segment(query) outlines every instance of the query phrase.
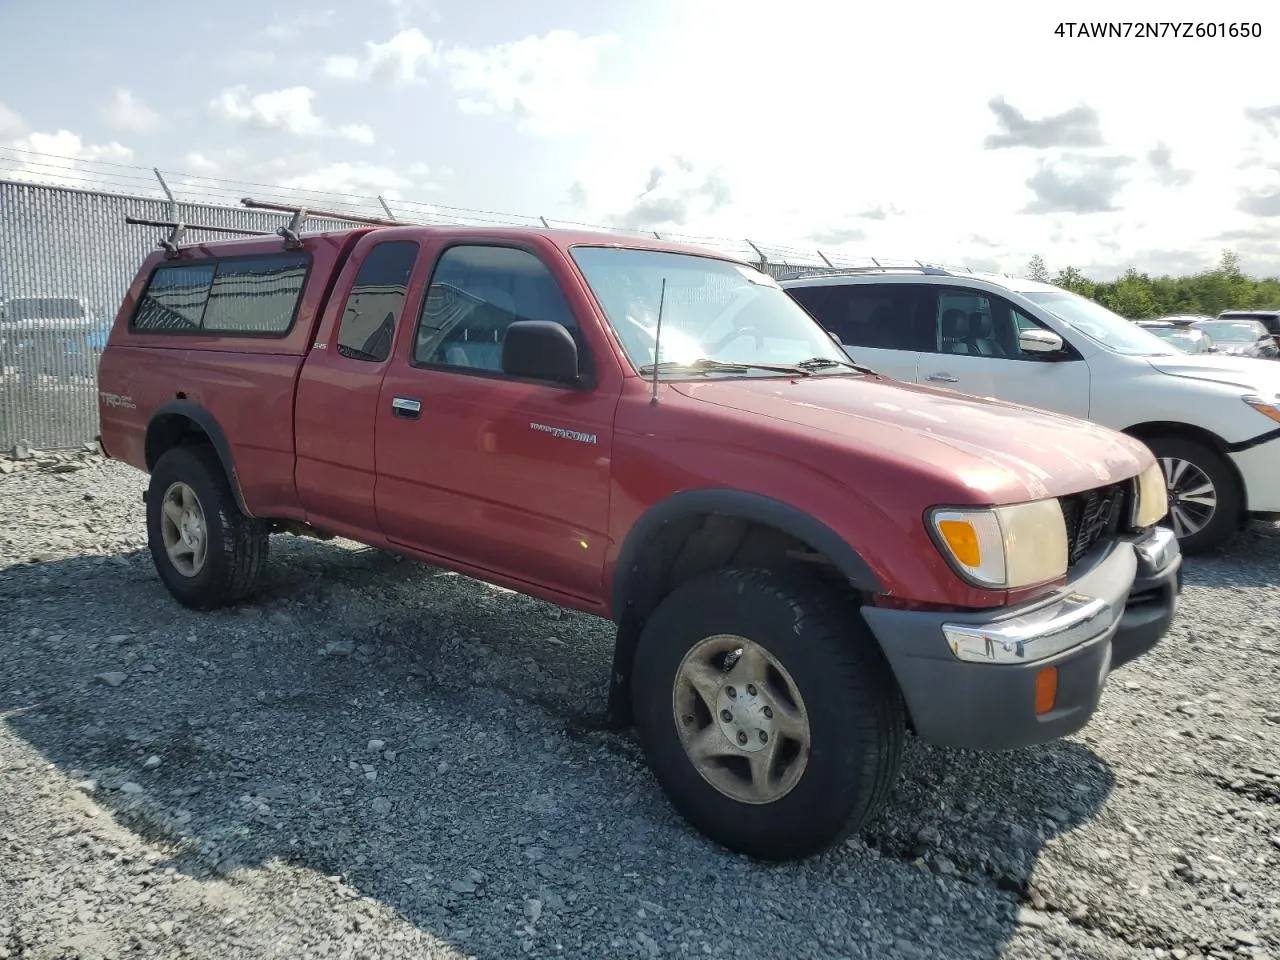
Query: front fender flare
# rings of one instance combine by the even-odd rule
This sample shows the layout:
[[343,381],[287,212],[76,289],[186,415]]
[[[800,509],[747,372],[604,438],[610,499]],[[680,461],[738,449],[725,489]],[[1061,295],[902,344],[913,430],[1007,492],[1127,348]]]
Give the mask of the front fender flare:
[[715,514],[741,518],[778,529],[794,537],[828,558],[856,589],[871,593],[882,592],[883,586],[871,567],[849,543],[824,523],[785,502],[759,494],[728,488],[702,488],[677,493],[655,504],[638,519],[626,536],[615,563],[611,594],[614,620],[620,620],[628,604],[638,570],[638,561],[646,545],[668,524],[699,514]]
[[640,560],[647,545],[669,524],[694,516],[709,514],[741,518],[780,530],[827,557],[857,590],[872,593],[884,591],[881,582],[864,558],[843,538],[820,520],[784,502],[762,495],[729,488],[704,488],[676,493],[647,510],[630,529],[615,561],[611,593],[611,612],[618,629],[614,647],[605,726],[617,730],[628,728],[633,721],[630,681],[643,618],[633,610],[637,596],[643,592]]

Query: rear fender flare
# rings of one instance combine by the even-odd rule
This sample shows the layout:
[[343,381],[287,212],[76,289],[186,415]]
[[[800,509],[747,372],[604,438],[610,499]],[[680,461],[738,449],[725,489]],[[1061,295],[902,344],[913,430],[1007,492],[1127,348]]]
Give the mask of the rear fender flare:
[[230,485],[237,504],[247,517],[253,516],[247,506],[236,470],[232,451],[226,435],[214,415],[201,405],[189,400],[177,399],[164,404],[154,412],[148,425],[145,443],[146,468],[151,471],[162,454],[174,444],[165,442],[167,429],[166,425],[174,422],[173,418],[185,419],[200,429],[208,438],[221,464]]

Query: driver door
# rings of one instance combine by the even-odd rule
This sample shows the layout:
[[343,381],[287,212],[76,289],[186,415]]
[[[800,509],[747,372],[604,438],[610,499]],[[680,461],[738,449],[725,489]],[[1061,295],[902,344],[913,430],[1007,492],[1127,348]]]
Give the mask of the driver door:
[[[382,530],[391,541],[515,581],[526,581],[535,573],[538,585],[593,602],[599,595],[606,553],[614,411],[621,391],[619,370],[598,361],[562,290],[555,271],[536,249],[478,241],[446,247],[436,261],[425,297],[399,343],[382,383],[375,422],[376,472],[375,506]],[[502,342],[507,327],[516,320],[544,320],[563,324],[578,341],[581,367],[591,384],[580,388],[513,378],[501,372]]]

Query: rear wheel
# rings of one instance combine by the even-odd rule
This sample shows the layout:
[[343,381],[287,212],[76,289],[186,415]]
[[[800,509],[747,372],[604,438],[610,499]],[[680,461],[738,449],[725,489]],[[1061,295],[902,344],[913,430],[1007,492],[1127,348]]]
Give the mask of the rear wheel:
[[267,557],[269,536],[265,523],[245,515],[237,505],[220,462],[212,448],[202,445],[171,448],[160,457],[152,471],[147,500],[148,543],[157,572],[168,591],[183,605],[193,609],[209,610],[234,604],[248,596],[256,586]]
[[1165,476],[1168,492],[1169,512],[1162,524],[1172,529],[1183,553],[1189,555],[1206,552],[1222,546],[1238,532],[1243,512],[1244,498],[1238,479],[1224,457],[1204,444],[1177,436],[1166,436],[1147,441]]
[[896,683],[873,638],[852,609],[836,604],[818,585],[763,571],[721,570],[683,585],[666,598],[646,623],[638,646],[633,684],[637,731],[655,776],[678,812],[709,838],[737,852],[767,860],[795,859],[820,853],[863,826],[886,801],[898,773],[905,730],[905,710]]

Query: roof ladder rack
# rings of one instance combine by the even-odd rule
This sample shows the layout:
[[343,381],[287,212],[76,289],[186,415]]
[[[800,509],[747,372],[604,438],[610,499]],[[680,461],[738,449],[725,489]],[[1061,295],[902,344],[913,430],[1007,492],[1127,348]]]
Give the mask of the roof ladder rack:
[[405,226],[403,221],[322,210],[309,209],[307,207],[256,200],[252,198],[242,198],[241,203],[245,208],[293,214],[287,226],[279,228],[276,232],[285,239],[286,247],[295,248],[300,244],[300,231],[309,217],[376,226]]
[[180,221],[166,221],[126,216],[124,221],[129,224],[168,228],[168,235],[160,238],[157,245],[165,250],[165,259],[175,259],[179,254],[178,243],[182,240],[188,230],[193,230],[236,235],[259,236],[270,235],[267,231],[199,224],[190,224]]

